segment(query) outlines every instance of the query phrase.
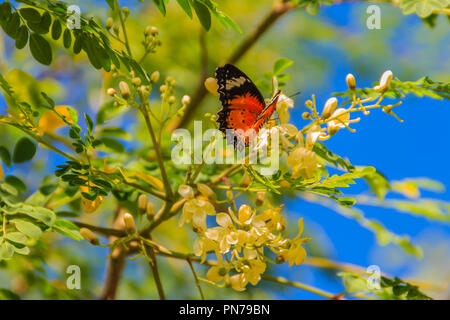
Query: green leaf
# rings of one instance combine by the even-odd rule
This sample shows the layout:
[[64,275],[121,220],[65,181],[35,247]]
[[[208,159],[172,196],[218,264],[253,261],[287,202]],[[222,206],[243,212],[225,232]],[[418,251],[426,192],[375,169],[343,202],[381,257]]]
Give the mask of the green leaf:
[[20,25],[20,17],[18,13],[19,12],[14,12],[14,13],[10,18],[6,25],[5,29],[4,30],[10,37],[14,39]]
[[32,223],[24,220],[16,219],[14,222],[18,230],[29,237],[34,239],[38,239],[42,236],[42,232],[41,229]]
[[14,253],[14,247],[10,244],[7,242],[2,242],[4,243],[0,244],[0,261],[4,259],[8,259],[12,257]]
[[58,40],[60,38],[62,31],[62,29],[61,24],[59,20],[55,19],[53,23],[51,32],[53,40]]
[[354,206],[352,205],[356,204],[356,200],[354,198],[348,197],[340,197],[335,199],[340,203],[340,205],[349,207],[350,206]]
[[48,12],[44,12],[44,13],[40,22],[36,24],[32,23],[28,23],[29,28],[35,32],[41,34],[45,34],[49,32],[50,26],[52,21],[51,18],[50,14]]
[[312,2],[311,2],[307,5],[306,10],[308,13],[312,15],[316,15],[318,12],[320,8],[320,3],[318,1],[314,1]]
[[50,64],[52,60],[52,51],[50,45],[46,39],[40,35],[36,33],[32,33],[30,37],[30,42],[29,44],[31,53],[36,60],[42,64],[46,65],[50,65]]
[[179,5],[192,20],[192,16],[193,18],[191,7],[188,0],[177,0],[177,1]]
[[25,137],[23,137],[23,138],[19,140],[15,146],[13,154],[13,162],[16,163],[23,163],[28,161],[32,159],[34,156],[36,152],[36,146],[29,138]]
[[107,148],[115,152],[119,153],[123,153],[125,152],[125,148],[121,143],[116,140],[112,138],[107,137],[103,137],[99,139]]
[[52,227],[53,230],[58,232],[69,238],[79,241],[83,240],[83,238],[79,232],[79,228],[76,225],[69,221],[62,219],[57,219],[55,223]]
[[104,49],[99,45],[97,40],[93,38],[83,36],[82,47],[87,54],[90,62],[97,69],[104,67],[106,71],[109,63],[109,69],[111,61],[108,55]]
[[128,107],[124,106],[115,107],[113,101],[109,101],[102,106],[98,112],[96,117],[96,121],[97,125],[101,125],[115,117],[119,116],[125,112],[130,109]]
[[21,16],[28,22],[33,24],[37,24],[40,23],[41,19],[41,15],[39,13],[36,9],[27,7],[28,8],[21,8],[19,11]]
[[106,1],[110,8],[114,11],[115,9],[115,0],[106,0]]
[[19,300],[21,299],[19,295],[18,295],[12,291],[8,289],[2,288],[0,288],[0,300]]
[[435,10],[438,11],[445,8],[449,5],[449,0],[403,0],[400,2],[400,6],[403,10],[403,14],[408,14],[415,13],[422,18],[425,18],[431,15]]
[[336,166],[346,170],[351,171],[355,170],[355,168],[351,163],[330,151],[325,147],[325,145],[320,142],[316,142],[314,145],[313,150],[316,154],[328,162]]
[[25,244],[25,243],[27,240],[28,239],[26,235],[20,232],[8,232],[6,235],[6,237],[7,239],[20,244]]
[[85,115],[85,119],[88,129],[89,132],[92,133],[94,126],[93,120],[91,118],[86,112]]
[[25,214],[45,223],[46,225],[51,226],[53,225],[56,219],[56,216],[54,212],[46,208],[42,207],[33,207],[33,209],[28,211],[24,212]]
[[103,127],[98,133],[99,136],[107,136],[114,137],[126,140],[131,140],[132,136],[130,133],[125,130],[121,128],[115,127]]
[[47,196],[54,192],[58,187],[58,184],[45,184],[40,187],[39,186],[39,190],[43,195]]
[[206,6],[202,3],[197,0],[192,1],[192,5],[195,11],[197,16],[199,19],[201,24],[205,30],[209,30],[211,26],[211,16],[210,12]]
[[22,25],[18,30],[16,35],[16,39],[15,46],[17,49],[21,49],[25,47],[28,41],[28,37],[29,35],[28,30],[26,26]]
[[354,275],[348,274],[343,275],[343,280],[346,291],[351,293],[356,292],[364,291],[368,289],[367,282],[366,280],[360,277]]
[[392,288],[394,295],[399,296],[409,291],[409,286],[405,285],[396,285]]
[[226,28],[230,27],[236,30],[237,32],[242,33],[242,31],[238,25],[227,15],[218,9],[216,4],[211,0],[196,0],[198,1],[205,5]]
[[164,17],[166,15],[166,11],[165,4],[163,0],[153,0],[153,2],[157,7]]
[[18,194],[17,190],[13,187],[4,182],[0,181],[0,190],[1,190],[6,193],[10,195],[17,196]]
[[64,32],[63,37],[63,44],[65,48],[69,48],[71,45],[71,31],[68,29],[67,28]]
[[8,176],[5,178],[5,182],[12,186],[18,191],[26,194],[27,188],[24,182],[20,179],[15,176]]
[[15,246],[14,247],[14,251],[19,254],[26,255],[27,255],[31,252],[30,251],[29,247],[25,246],[24,246],[20,248],[19,248]]
[[389,287],[393,286],[395,283],[394,281],[390,279],[383,276],[381,276],[380,284],[382,288]]
[[0,158],[7,167],[10,167],[11,163],[11,156],[9,151],[6,147],[2,146],[0,146]]
[[73,50],[74,54],[79,54],[81,52],[82,46],[82,37],[80,36],[76,36],[73,47]]
[[2,2],[4,3],[0,4],[0,20],[5,20],[5,21],[9,19],[12,14],[11,11],[11,7],[10,3],[6,2]]
[[280,74],[286,69],[294,64],[295,63],[291,60],[286,58],[279,58],[275,63],[273,68],[273,72],[275,75],[279,75]]

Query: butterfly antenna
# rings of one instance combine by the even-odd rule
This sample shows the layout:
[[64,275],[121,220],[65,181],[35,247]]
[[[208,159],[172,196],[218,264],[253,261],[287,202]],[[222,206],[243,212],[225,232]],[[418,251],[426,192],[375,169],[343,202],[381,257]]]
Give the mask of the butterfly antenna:
[[291,98],[302,93],[303,92],[299,91],[289,96],[289,98]]

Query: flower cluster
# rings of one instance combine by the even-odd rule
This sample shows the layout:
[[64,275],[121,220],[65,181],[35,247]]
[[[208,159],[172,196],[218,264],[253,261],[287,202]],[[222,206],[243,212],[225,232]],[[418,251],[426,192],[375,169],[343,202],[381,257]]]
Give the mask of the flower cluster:
[[[347,75],[346,80],[349,90],[353,93],[351,101],[344,101],[339,105],[338,99],[334,97],[329,98],[325,103],[321,115],[317,110],[317,106],[315,96],[305,102],[305,106],[309,111],[302,113],[303,119],[312,120],[310,123],[300,130],[292,124],[286,123],[290,120],[289,109],[293,108],[294,104],[293,100],[281,94],[276,107],[277,112],[280,123],[267,130],[259,134],[268,136],[262,141],[269,141],[270,134],[276,131],[280,134],[281,146],[286,153],[286,164],[290,171],[292,178],[300,178],[310,179],[314,177],[316,172],[321,166],[313,149],[317,140],[327,140],[341,129],[345,128],[354,133],[355,129],[351,128],[349,124],[360,122],[360,117],[351,119],[350,113],[361,111],[365,116],[370,113],[367,109],[379,108],[401,121],[392,111],[393,107],[400,105],[400,102],[392,105],[380,105],[385,93],[388,89],[393,76],[392,72],[389,70],[383,73],[378,84],[374,86],[372,90],[377,94],[376,98],[371,97],[365,98],[358,97],[356,93],[356,82],[355,77],[351,74]],[[378,100],[373,104],[366,104],[376,99]],[[347,104],[351,105],[347,108],[342,107]]]
[[[301,264],[306,256],[306,251],[301,245],[309,239],[300,238],[303,228],[302,218],[299,222],[300,231],[292,241],[284,236],[283,232],[285,228],[285,220],[281,213],[281,207],[265,209],[258,213],[249,206],[244,204],[237,210],[228,207],[228,212],[217,213],[212,203],[204,194],[204,184],[199,189],[200,195],[196,196],[193,188],[183,184],[179,189],[179,194],[186,199],[180,221],[180,226],[188,222],[199,236],[194,243],[194,253],[205,261],[208,253],[215,253],[217,258],[217,265],[212,266],[207,273],[207,279],[216,283],[223,282],[223,285],[230,286],[234,289],[240,291],[245,290],[247,284],[256,285],[265,271],[267,262],[272,262],[265,254],[264,249],[271,251],[276,256],[275,263],[281,263],[288,261],[290,266]],[[207,228],[207,215],[215,216],[216,226]]]

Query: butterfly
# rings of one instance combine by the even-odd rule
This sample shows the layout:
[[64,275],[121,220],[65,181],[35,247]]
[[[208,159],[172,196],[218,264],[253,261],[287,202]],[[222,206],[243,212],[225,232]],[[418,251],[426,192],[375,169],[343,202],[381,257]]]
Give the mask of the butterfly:
[[226,64],[217,68],[215,74],[217,81],[219,97],[223,108],[217,114],[217,121],[219,125],[219,130],[227,134],[230,131],[235,134],[231,141],[235,147],[241,148],[248,143],[249,135],[253,133],[258,133],[262,125],[269,120],[275,110],[281,91],[278,91],[267,105],[262,95],[255,85],[248,76],[236,67],[230,64]]

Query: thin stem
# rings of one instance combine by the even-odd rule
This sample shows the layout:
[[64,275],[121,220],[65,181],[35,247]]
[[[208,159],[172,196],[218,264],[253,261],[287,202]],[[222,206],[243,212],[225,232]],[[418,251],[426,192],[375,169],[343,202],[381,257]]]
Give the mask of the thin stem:
[[16,124],[11,122],[6,121],[2,121],[2,123],[8,124],[21,130],[27,134],[29,136],[52,151],[53,151],[59,154],[68,159],[73,161],[82,163],[82,160],[64,152],[64,151],[60,150],[44,139],[32,133],[28,130],[19,125]]
[[125,23],[122,13],[122,12],[119,5],[118,0],[116,0],[115,3],[115,7],[117,10],[117,11],[120,21],[122,28],[122,29],[124,36],[124,42],[129,56],[132,57],[132,53],[130,47],[126,30]]
[[124,179],[124,183],[135,188],[140,190],[146,193],[150,194],[163,200],[166,200],[166,195],[162,192],[148,188],[146,188],[135,183],[129,182],[125,180]]
[[195,279],[196,285],[198,289],[202,300],[206,300],[205,299],[200,283],[200,282],[192,263],[190,259],[189,258],[185,260],[188,262],[188,263],[193,275]]
[[118,229],[98,226],[93,225],[89,224],[79,221],[70,221],[79,227],[82,228],[87,228],[91,230],[92,231],[104,236],[111,236],[122,237],[127,236],[127,235],[126,231]]
[[172,205],[172,202],[166,202],[162,210],[155,215],[154,220],[153,222],[141,231],[141,235],[145,235],[149,233],[163,222],[169,219],[178,213],[178,212],[182,207],[186,201],[186,199],[182,199]]
[[173,197],[173,193],[171,187],[165,168],[163,161],[162,155],[159,147],[157,141],[151,122],[149,115],[148,109],[148,105],[144,104],[141,109],[143,115],[155,150],[157,160],[160,168],[161,174],[166,191],[166,194],[168,199],[172,199]]
[[[111,300],[115,299],[123,271],[126,264],[126,257],[128,253],[124,247],[120,246],[114,247],[113,245],[110,249],[110,259],[108,259],[106,269],[106,274],[102,290],[100,297],[101,300]],[[123,222],[123,216],[125,212],[124,208],[119,206],[116,211],[114,220],[113,225],[114,228],[118,228],[123,227],[122,220]],[[112,245],[119,237],[112,235],[108,238],[109,245]],[[94,226],[86,225],[84,226],[87,227],[91,230],[99,232],[100,230]],[[119,230],[124,232],[124,230]]]
[[339,295],[336,295],[323,290],[303,283],[291,281],[286,279],[282,277],[276,277],[268,275],[263,275],[260,277],[264,280],[278,283],[298,288],[311,292],[329,299],[341,299]]
[[222,179],[230,174],[235,170],[239,168],[242,169],[242,168],[241,164],[236,164],[232,166],[224,170],[224,171],[211,181],[212,184],[216,184],[220,182]]
[[3,224],[2,229],[3,227],[3,233],[2,238],[5,239],[6,237],[6,225],[7,221],[6,217],[6,213],[2,212],[3,218]]
[[[298,288],[320,295],[329,299],[335,299],[340,298],[339,296],[311,286],[298,282],[290,281],[281,277],[277,277],[266,275],[261,275],[262,279],[269,281],[291,286]],[[169,252],[171,253],[158,251],[157,254],[159,254],[172,258],[188,260],[198,263],[202,263],[200,257],[197,257],[191,254],[185,254],[177,252],[171,251]],[[218,263],[206,259],[203,263],[210,266],[214,266]],[[208,280],[204,281],[214,285],[218,285],[217,284]],[[205,280],[202,278],[197,278],[201,281]]]
[[[160,277],[159,271],[158,267],[155,253],[152,247],[145,245],[141,240],[142,249],[145,256],[149,262],[149,264],[152,270],[156,286],[157,286],[158,293],[160,298],[160,300],[166,300],[166,298],[162,284]],[[151,241],[151,237],[149,236],[149,237]]]

